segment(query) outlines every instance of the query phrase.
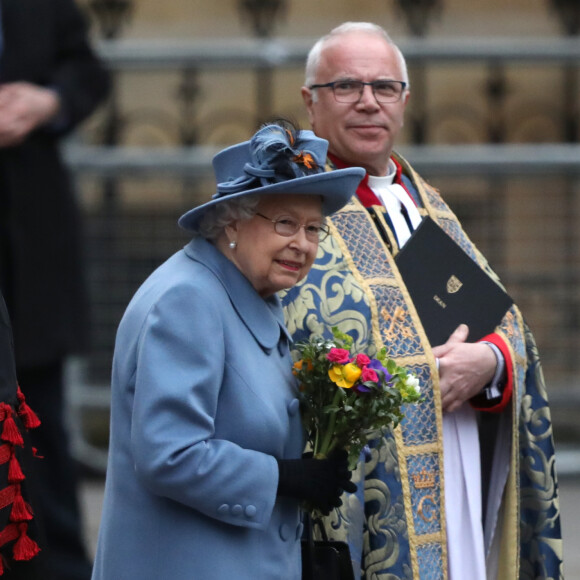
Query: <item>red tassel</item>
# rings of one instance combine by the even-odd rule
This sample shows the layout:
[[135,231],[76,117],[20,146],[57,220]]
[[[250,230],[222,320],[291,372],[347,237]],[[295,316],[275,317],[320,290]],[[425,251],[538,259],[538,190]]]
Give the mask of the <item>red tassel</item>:
[[33,515],[28,504],[24,500],[20,491],[19,488],[14,498],[12,509],[10,516],[10,520],[13,522],[19,522],[28,521],[33,519]]
[[20,535],[14,546],[13,550],[14,560],[21,561],[30,560],[40,552],[40,549],[37,543],[32,540],[27,534],[28,525],[24,523],[19,526],[19,531]]
[[30,407],[26,402],[25,397],[18,386],[17,395],[19,403],[18,415],[22,418],[24,425],[27,429],[33,429],[38,427],[41,423],[38,417],[34,411]]
[[10,459],[12,455],[14,449],[12,445],[7,444],[3,444],[1,445],[0,446],[0,465],[7,463]]
[[13,418],[12,414],[12,410],[10,406],[3,403],[5,415],[3,428],[2,433],[0,437],[3,440],[16,445],[22,446],[24,443],[22,436]]
[[15,483],[23,481],[25,477],[24,473],[23,473],[18,460],[15,454],[12,454],[9,462],[8,479],[10,483]]

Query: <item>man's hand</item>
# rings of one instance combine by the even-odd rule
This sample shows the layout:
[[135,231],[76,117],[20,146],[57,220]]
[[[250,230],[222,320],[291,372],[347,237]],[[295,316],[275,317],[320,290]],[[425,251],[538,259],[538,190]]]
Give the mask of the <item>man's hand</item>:
[[433,348],[433,355],[439,359],[439,371],[442,408],[444,412],[452,412],[456,410],[466,401],[478,394],[493,378],[496,368],[497,361],[494,353],[490,347],[483,343],[466,343],[469,331],[467,326],[462,323],[452,334],[445,344]]
[[0,147],[8,147],[16,145],[23,141],[33,129],[50,121],[59,112],[60,102],[58,94],[53,90],[41,87],[25,82],[15,82],[0,85]]

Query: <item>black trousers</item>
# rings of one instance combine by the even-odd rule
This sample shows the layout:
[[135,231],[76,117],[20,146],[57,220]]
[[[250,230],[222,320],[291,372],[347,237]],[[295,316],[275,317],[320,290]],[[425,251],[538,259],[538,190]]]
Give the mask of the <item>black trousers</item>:
[[42,425],[30,432],[32,444],[43,458],[33,461],[34,470],[31,475],[32,495],[31,500],[40,529],[38,542],[42,550],[31,562],[13,562],[1,578],[15,580],[90,580],[92,566],[88,558],[83,536],[78,494],[78,480],[77,467],[70,453],[68,433],[65,422],[63,365],[60,361],[51,365],[30,369],[17,369],[19,383],[28,403],[40,418]]

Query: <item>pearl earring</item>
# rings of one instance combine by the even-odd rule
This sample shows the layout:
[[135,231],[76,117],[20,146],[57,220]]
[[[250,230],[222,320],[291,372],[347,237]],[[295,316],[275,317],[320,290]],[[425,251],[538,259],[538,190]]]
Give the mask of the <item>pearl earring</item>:
[[237,246],[237,242],[235,241],[231,241],[229,244],[230,249],[235,249]]

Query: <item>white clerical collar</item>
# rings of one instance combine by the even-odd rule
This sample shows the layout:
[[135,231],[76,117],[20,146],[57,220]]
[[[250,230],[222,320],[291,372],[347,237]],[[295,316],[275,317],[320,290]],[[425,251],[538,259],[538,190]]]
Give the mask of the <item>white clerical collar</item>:
[[386,175],[382,176],[368,175],[368,183],[372,190],[374,184],[379,187],[384,187],[393,184],[397,173],[397,167],[393,160],[389,158]]
[[390,158],[386,176],[368,176],[368,185],[375,194],[381,201],[390,217],[400,248],[404,245],[409,238],[413,230],[417,227],[421,220],[420,214],[410,196],[401,185],[393,183],[397,172],[397,168],[394,162]]

